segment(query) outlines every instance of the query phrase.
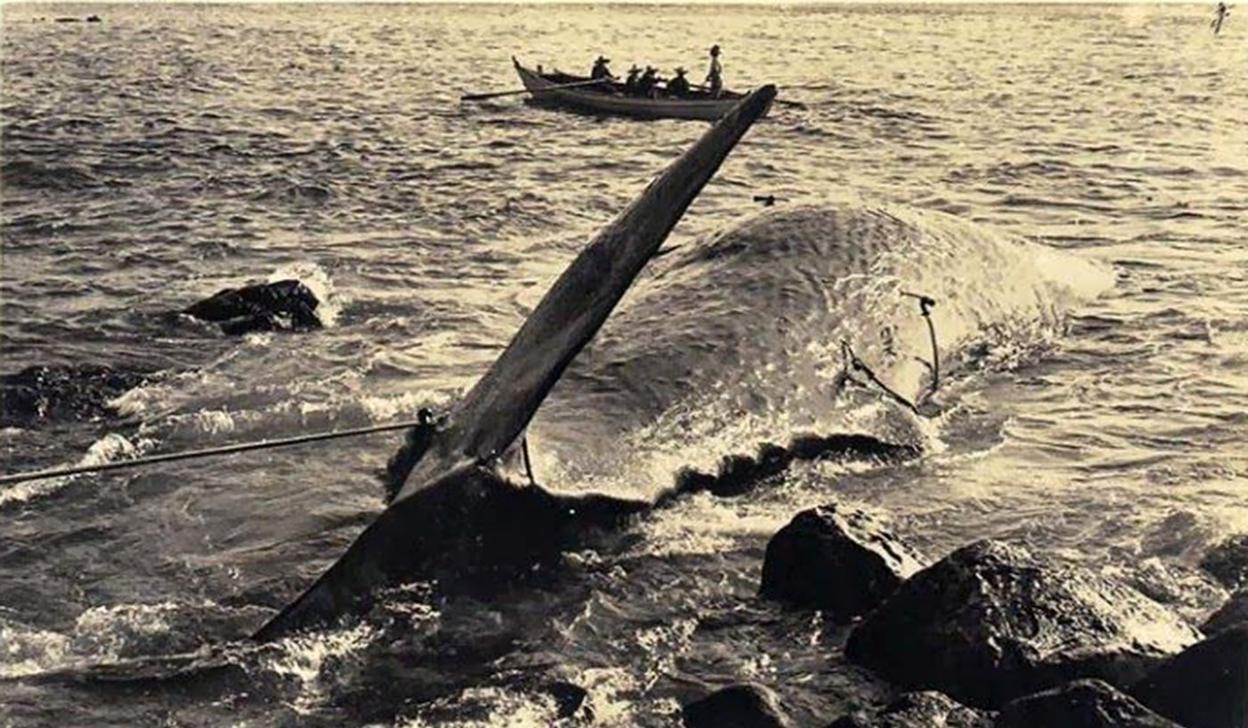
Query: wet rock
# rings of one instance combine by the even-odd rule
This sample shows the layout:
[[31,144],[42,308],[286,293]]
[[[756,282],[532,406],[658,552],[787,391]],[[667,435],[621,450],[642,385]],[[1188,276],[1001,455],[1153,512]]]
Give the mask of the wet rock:
[[860,711],[840,718],[830,724],[827,728],[930,728],[934,726],[943,726],[947,728],[990,728],[993,723],[991,713],[970,708],[955,701],[943,693],[932,691],[905,693],[886,707],[878,711]]
[[684,725],[688,728],[786,728],[791,724],[779,707],[775,696],[767,689],[757,685],[743,684],[730,686],[719,690],[702,699],[685,705],[682,711]]
[[1213,636],[1241,624],[1248,624],[1248,587],[1244,587],[1235,592],[1225,604],[1215,612],[1202,624],[1201,629],[1206,635]]
[[875,608],[907,579],[922,567],[919,556],[886,529],[880,520],[859,509],[846,508],[831,504],[799,513],[768,542],[762,574],[760,595],[802,607],[823,610],[835,621],[846,622]]
[[320,301],[301,281],[291,279],[224,290],[183,310],[184,314],[200,320],[217,323],[226,335],[237,335],[261,331],[293,330],[297,331],[321,328],[322,324],[315,311]]
[[1098,677],[1120,686],[1130,685],[1170,655],[1199,639],[1197,633],[1171,612],[1125,586],[1076,567],[1043,561],[1023,549],[988,540],[966,546],[912,577],[896,593],[852,632],[846,647],[847,657],[907,689],[937,689],[973,706],[990,707],[1079,678]]
[[97,365],[54,366],[32,366],[14,374],[0,376],[0,427],[30,427],[53,421],[86,421],[100,419],[114,414],[106,405],[111,400],[144,382],[148,376],[144,373],[124,371]]
[[1248,625],[1241,624],[1227,629],[1216,635],[1192,646],[1165,662],[1131,689],[1132,695],[1145,705],[1188,728],[1242,728],[1248,724]]
[[1227,539],[1210,550],[1199,563],[1202,568],[1229,589],[1235,589],[1248,582],[1248,534],[1242,534]]
[[556,717],[560,719],[570,718],[580,711],[588,695],[588,691],[583,687],[567,681],[553,681],[543,685],[543,690],[555,700],[557,713]]
[[1154,728],[1180,728],[1177,724],[1153,712],[1135,700],[1100,680],[1079,680],[1045,691],[1011,701],[1003,707],[994,728]]

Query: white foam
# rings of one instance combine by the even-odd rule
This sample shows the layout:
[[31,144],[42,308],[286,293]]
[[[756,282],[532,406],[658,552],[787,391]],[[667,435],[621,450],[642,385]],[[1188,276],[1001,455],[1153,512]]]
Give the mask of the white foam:
[[327,328],[334,326],[337,322],[343,306],[346,302],[337,291],[331,278],[321,266],[314,262],[304,261],[283,266],[274,271],[268,279],[270,283],[288,279],[298,279],[315,295],[319,302],[316,313],[323,326]]
[[[98,465],[138,457],[153,447],[154,441],[140,437],[133,442],[124,436],[114,433],[109,433],[91,445],[87,451],[73,466],[80,467]],[[28,501],[57,492],[76,479],[90,474],[82,474],[28,481],[16,484],[0,491],[0,506]]]

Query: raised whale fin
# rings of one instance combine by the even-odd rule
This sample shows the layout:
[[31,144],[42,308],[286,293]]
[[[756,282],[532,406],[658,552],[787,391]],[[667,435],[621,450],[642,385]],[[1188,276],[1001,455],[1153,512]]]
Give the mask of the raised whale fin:
[[408,521],[413,507],[440,506],[443,498],[454,498],[455,483],[468,481],[481,467],[491,464],[521,433],[572,360],[591,339],[697,195],[752,124],[767,112],[777,92],[770,84],[751,93],[653,181],[638,198],[590,242],[559,277],[490,369],[453,409],[410,474],[396,474],[406,482],[391,505],[356,540],[344,555],[306,592],[258,631],[254,637],[265,641],[297,629],[327,621],[347,611],[365,611],[371,603],[373,589],[402,580],[404,565],[412,563],[429,539]]

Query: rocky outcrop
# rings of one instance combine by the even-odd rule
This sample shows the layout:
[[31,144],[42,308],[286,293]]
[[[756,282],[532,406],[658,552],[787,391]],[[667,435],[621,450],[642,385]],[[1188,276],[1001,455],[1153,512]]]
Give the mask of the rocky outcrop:
[[291,279],[224,290],[183,310],[182,314],[204,321],[217,323],[226,335],[235,335],[263,331],[293,330],[297,331],[321,328],[322,323],[315,311],[320,302],[309,288],[297,280]]
[[990,728],[993,722],[991,713],[970,708],[955,701],[943,693],[932,691],[924,691],[904,694],[886,707],[877,711],[859,711],[840,718],[830,724],[827,728],[931,728],[938,725],[947,728]]
[[1131,689],[1131,693],[1146,706],[1188,728],[1242,728],[1248,724],[1248,625],[1241,624],[1227,629],[1212,637],[1192,646],[1165,662]]
[[1224,541],[1209,551],[1199,563],[1202,568],[1229,589],[1235,589],[1248,583],[1248,535],[1241,534]]
[[833,621],[846,622],[875,608],[923,565],[919,556],[886,529],[881,521],[864,511],[832,504],[801,512],[771,538],[767,546],[760,590],[761,596],[786,602],[799,607],[823,610]]
[[1023,548],[983,540],[963,548],[914,576],[852,632],[845,651],[850,659],[906,689],[937,689],[973,706],[990,707],[1079,678],[1099,677],[1119,686],[1129,686],[1166,658],[1199,639],[1197,633],[1171,612],[1129,588],[1076,567],[1039,560]]
[[14,374],[0,376],[0,427],[34,427],[46,422],[98,420],[114,414],[106,405],[109,401],[144,382],[148,375],[96,365],[75,365],[71,366],[32,366]]
[[723,688],[701,699],[685,705],[682,711],[684,725],[688,728],[788,728],[790,722],[779,706],[776,697],[767,689],[757,685],[743,684]]
[[1002,708],[993,728],[1181,728],[1177,724],[1153,712],[1135,700],[1100,680],[1079,680],[1045,691],[1011,701]]
[[1248,587],[1244,587],[1235,592],[1225,604],[1215,612],[1201,625],[1201,629],[1206,635],[1213,636],[1235,626],[1248,623]]

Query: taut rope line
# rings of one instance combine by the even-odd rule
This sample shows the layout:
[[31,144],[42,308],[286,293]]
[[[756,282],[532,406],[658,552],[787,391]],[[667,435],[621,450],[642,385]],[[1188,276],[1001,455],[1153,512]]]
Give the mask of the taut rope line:
[[292,437],[170,453],[119,461],[88,465],[48,469],[23,473],[0,475],[0,485],[65,476],[138,467],[151,464],[201,458],[213,456],[296,445],[333,439],[361,436],[370,434],[411,428],[421,423],[417,420],[303,435]]

